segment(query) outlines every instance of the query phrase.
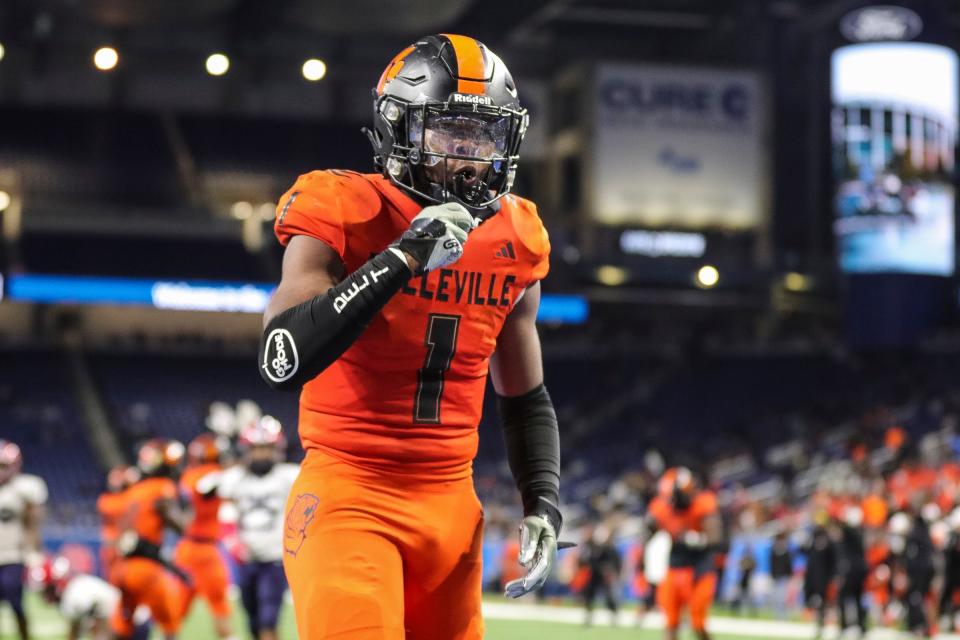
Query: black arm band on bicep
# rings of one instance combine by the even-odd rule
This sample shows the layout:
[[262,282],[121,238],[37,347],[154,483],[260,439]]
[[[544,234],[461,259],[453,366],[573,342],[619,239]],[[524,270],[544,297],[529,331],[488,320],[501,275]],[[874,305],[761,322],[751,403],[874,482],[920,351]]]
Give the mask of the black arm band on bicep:
[[559,502],[560,447],[558,423],[553,405],[545,386],[541,384],[522,396],[512,397],[497,396],[497,403],[502,422],[504,438],[509,465],[522,497],[525,515],[544,513],[549,514],[559,529],[560,519],[558,506]]
[[327,292],[276,315],[268,324],[262,336],[260,348],[260,374],[266,383],[274,389],[298,389],[326,368],[348,349],[361,334],[374,316],[412,276],[405,258],[399,250],[390,248],[375,256]]

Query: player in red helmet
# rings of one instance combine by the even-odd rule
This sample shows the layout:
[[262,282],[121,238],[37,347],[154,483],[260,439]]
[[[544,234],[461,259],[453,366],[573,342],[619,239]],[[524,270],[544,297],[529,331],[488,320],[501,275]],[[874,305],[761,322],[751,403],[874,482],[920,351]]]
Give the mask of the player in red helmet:
[[157,438],[145,442],[138,450],[137,465],[143,477],[128,489],[128,506],[118,546],[125,557],[117,565],[110,580],[121,589],[122,598],[112,617],[111,626],[114,633],[121,638],[130,638],[135,632],[134,614],[141,605],[147,606],[153,618],[168,640],[176,637],[182,622],[186,579],[161,556],[164,531],[168,529],[181,535],[186,526],[186,519],[179,506],[179,494],[176,481],[186,454],[183,444],[175,440]]
[[3,515],[0,519],[0,602],[5,601],[9,603],[14,613],[20,638],[24,640],[30,636],[28,620],[22,604],[25,564],[31,564],[40,558],[41,540],[41,530],[48,493],[45,482],[39,477],[22,473],[23,458],[19,446],[7,440],[0,440],[0,511]]
[[45,600],[52,603],[57,603],[69,579],[73,572],[69,559],[62,556],[46,557],[41,565],[30,570],[30,579],[34,585],[38,585]]
[[225,437],[212,433],[203,433],[192,439],[188,445],[187,452],[188,468],[204,465],[215,464],[219,464],[221,458],[227,451],[229,444]]
[[108,473],[106,483],[106,490],[98,498],[96,506],[101,519],[101,544],[100,549],[101,575],[108,579],[111,574],[113,566],[117,558],[116,542],[120,532],[122,519],[127,509],[127,489],[140,479],[140,472],[135,466],[121,465],[111,469]]
[[229,570],[219,548],[219,542],[222,536],[219,514],[222,501],[212,488],[205,488],[201,482],[204,477],[221,471],[221,458],[229,447],[225,437],[210,433],[204,433],[194,438],[187,447],[188,465],[180,479],[180,489],[191,501],[193,515],[176,549],[174,558],[177,565],[192,578],[192,586],[183,604],[187,613],[195,596],[199,595],[205,599],[213,615],[218,638],[232,637],[231,608],[227,593],[229,585]]
[[669,534],[672,541],[667,574],[657,591],[657,600],[666,619],[665,636],[666,640],[676,640],[681,616],[684,609],[689,607],[692,627],[700,640],[710,640],[705,623],[716,590],[717,580],[713,553],[722,540],[722,532],[716,497],[712,492],[700,490],[692,472],[683,466],[666,470],[660,481],[658,496],[648,505],[648,515],[652,526]]
[[[118,589],[98,577],[76,572],[67,556],[59,555],[48,559],[31,575],[40,586],[44,597],[50,603],[56,605],[68,626],[66,640],[79,640],[83,637],[88,637],[94,640],[104,640],[111,637],[109,619],[120,601],[121,595]],[[149,624],[145,622],[138,624],[133,640],[146,640],[149,635]]]
[[280,422],[271,416],[265,416],[259,420],[241,429],[238,442],[238,446],[245,465],[254,475],[263,475],[269,471],[275,463],[282,461],[286,458],[287,441],[282,429]]

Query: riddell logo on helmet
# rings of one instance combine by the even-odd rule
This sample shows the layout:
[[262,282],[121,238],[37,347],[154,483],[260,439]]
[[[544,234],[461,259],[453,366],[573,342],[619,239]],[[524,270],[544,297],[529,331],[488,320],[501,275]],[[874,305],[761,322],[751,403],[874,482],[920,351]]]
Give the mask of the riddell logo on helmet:
[[483,95],[464,94],[458,93],[454,93],[450,95],[450,102],[455,103],[480,104],[485,105],[493,105],[493,100],[489,96]]

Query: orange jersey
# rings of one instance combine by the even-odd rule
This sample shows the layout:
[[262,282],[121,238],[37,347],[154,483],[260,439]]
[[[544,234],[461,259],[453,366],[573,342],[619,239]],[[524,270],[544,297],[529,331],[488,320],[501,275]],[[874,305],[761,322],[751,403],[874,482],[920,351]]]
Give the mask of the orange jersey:
[[164,524],[156,503],[162,500],[175,500],[178,496],[176,483],[170,478],[153,477],[141,480],[130,487],[126,493],[128,499],[126,516],[127,526],[134,530],[140,538],[157,545],[162,543]]
[[670,555],[670,567],[695,567],[698,575],[715,570],[712,554],[706,553],[704,549],[688,547],[683,541],[682,534],[687,531],[705,532],[705,519],[718,513],[717,499],[714,493],[702,490],[695,495],[689,508],[678,511],[669,501],[659,497],[652,500],[648,508],[648,513],[655,521],[658,527],[668,532],[673,539]]
[[219,540],[221,533],[218,514],[222,501],[215,493],[206,497],[197,490],[197,482],[207,474],[221,471],[220,465],[214,463],[192,466],[184,471],[180,480],[181,491],[190,498],[194,516],[185,531],[185,537],[204,540]]
[[866,527],[879,528],[885,524],[889,511],[887,501],[884,496],[876,494],[870,494],[862,500],[861,507],[863,514],[863,522]]
[[[323,448],[347,460],[385,462],[432,471],[444,470],[452,476],[466,474],[477,449],[477,433],[490,358],[506,316],[526,288],[547,275],[550,242],[533,203],[514,195],[502,197],[500,211],[470,233],[463,256],[454,264],[411,279],[372,320],[364,332],[340,358],[303,387],[300,400],[299,430],[304,449]],[[307,235],[323,241],[339,255],[349,274],[396,240],[423,207],[382,176],[341,171],[317,171],[301,176],[279,202],[275,227],[276,236],[285,246],[294,235]]]
[[702,491],[694,497],[689,508],[678,512],[668,500],[658,497],[653,499],[648,508],[648,512],[655,520],[658,527],[665,530],[674,537],[685,531],[704,532],[704,522],[707,517],[717,513],[718,509],[716,496],[712,492]]
[[127,508],[126,492],[105,492],[100,495],[95,506],[101,518],[101,537],[103,542],[108,543],[115,541],[119,534],[121,529],[121,522]]
[[916,467],[912,468],[902,468],[895,472],[888,480],[888,491],[893,495],[895,503],[902,508],[909,505],[911,496],[933,490],[938,478],[935,470],[927,467]]

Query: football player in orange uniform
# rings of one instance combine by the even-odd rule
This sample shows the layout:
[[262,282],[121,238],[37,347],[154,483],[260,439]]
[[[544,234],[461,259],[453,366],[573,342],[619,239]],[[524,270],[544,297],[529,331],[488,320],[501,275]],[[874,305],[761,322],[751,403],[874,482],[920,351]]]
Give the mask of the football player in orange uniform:
[[108,472],[106,491],[99,496],[96,505],[97,510],[101,518],[101,539],[100,552],[101,574],[104,578],[109,579],[117,556],[116,542],[120,532],[121,521],[127,509],[126,490],[139,479],[139,473],[136,467],[122,465],[113,468]]
[[665,617],[665,639],[676,640],[682,609],[689,607],[692,627],[700,640],[709,640],[706,624],[707,614],[712,603],[717,584],[713,551],[722,541],[722,532],[716,497],[712,492],[699,490],[690,469],[679,467],[667,470],[661,479],[659,495],[652,500],[648,508],[648,515],[657,529],[663,530],[670,534],[672,542],[667,575],[657,590],[657,601]]
[[211,433],[198,435],[187,447],[188,465],[180,479],[181,492],[191,501],[193,516],[176,548],[174,559],[175,564],[190,576],[192,584],[184,599],[184,618],[188,612],[195,596],[199,594],[206,600],[213,615],[217,636],[221,638],[230,638],[232,634],[230,617],[231,608],[227,595],[229,584],[229,570],[218,546],[221,538],[219,511],[222,501],[218,496],[215,485],[204,486],[202,479],[221,471],[220,458],[229,445],[224,438]]
[[275,389],[301,389],[299,431],[307,455],[287,505],[283,554],[301,639],[480,638],[484,630],[480,612],[482,511],[470,476],[488,371],[498,396],[509,461],[521,493],[524,510],[519,558],[528,573],[506,586],[507,595],[515,598],[543,585],[555,561],[559,529],[559,437],[555,412],[544,385],[536,322],[541,280],[548,272],[549,239],[533,203],[510,193],[528,117],[506,66],[491,50],[472,38],[445,34],[425,37],[401,51],[388,65],[374,90],[373,129],[369,131],[379,174],[319,170],[301,176],[279,202],[274,230],[285,249],[282,279],[265,313],[260,359],[262,378]]
[[182,622],[186,578],[162,558],[161,552],[164,530],[170,529],[179,534],[185,530],[185,518],[180,508],[176,477],[185,453],[183,445],[175,440],[153,439],[143,444],[138,451],[138,466],[144,477],[127,490],[127,511],[124,517],[124,529],[118,541],[118,548],[124,558],[115,564],[111,581],[121,590],[121,600],[111,620],[111,629],[120,638],[130,638],[135,632],[134,613],[139,606],[146,605],[167,640],[175,639]]

